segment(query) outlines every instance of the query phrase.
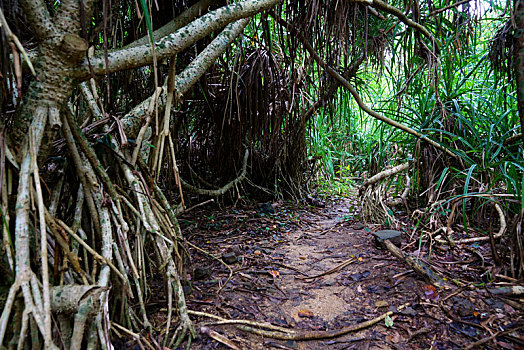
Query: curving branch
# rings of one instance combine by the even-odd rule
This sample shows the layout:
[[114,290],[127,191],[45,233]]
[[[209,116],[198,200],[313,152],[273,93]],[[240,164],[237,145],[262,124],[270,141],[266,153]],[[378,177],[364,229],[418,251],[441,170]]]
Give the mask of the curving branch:
[[465,4],[470,2],[473,0],[463,0],[461,1],[456,2],[458,3],[451,4],[447,6],[437,9],[429,13],[429,16],[433,16],[437,14],[459,6],[463,4]]
[[[337,80],[336,80],[329,84],[326,90],[324,90],[320,97],[305,111],[302,118],[306,122],[310,120],[315,114],[317,110],[325,105],[329,99],[331,99],[340,86],[342,84]],[[364,56],[362,55],[351,62],[351,63],[345,70],[342,75],[347,80],[355,76],[360,66],[364,60]]]
[[[230,45],[242,32],[249,19],[243,19],[228,25],[175,79],[175,90],[178,95],[183,95],[190,89],[215,61]],[[154,95],[143,101],[121,119],[122,125],[128,137],[134,139],[137,135],[140,128],[149,115],[151,102],[155,97],[160,110],[165,108],[167,97],[167,90],[165,87],[159,96]]]
[[278,17],[273,15],[273,18],[297,37],[304,47],[312,56],[318,64],[320,66],[341,83],[351,94],[360,108],[366,112],[367,114],[392,126],[408,133],[427,142],[436,148],[441,150],[453,158],[458,158],[458,155],[457,155],[447,148],[417,131],[407,126],[389,118],[382,114],[375,111],[364,102],[354,87],[339,73],[331,67],[324,61],[296,28],[284,20]]
[[[155,43],[155,57],[159,61],[172,56],[186,48],[215,31],[234,21],[254,15],[264,10],[271,8],[282,0],[248,0],[228,5],[211,12],[201,17],[173,33],[166,36]],[[153,62],[153,53],[151,45],[143,45],[135,47],[121,49],[108,53],[107,59],[102,55],[98,55],[90,59],[94,73],[98,75],[106,74],[122,70],[131,69],[150,64]],[[86,59],[76,72],[78,78],[87,79],[90,75],[89,66]],[[106,70],[106,62],[108,62],[108,66]]]
[[351,0],[351,1],[360,3],[364,3],[370,6],[372,6],[385,12],[393,15],[406,25],[415,29],[419,31],[431,41],[435,49],[438,53],[438,47],[436,42],[434,38],[430,32],[426,28],[420,24],[408,18],[402,11],[395,7],[390,5],[385,2],[381,0]]
[[[198,16],[202,14],[215,0],[200,0],[192,6],[185,10],[176,18],[165,25],[159,28],[153,32],[153,37],[156,42],[165,36],[172,33],[188,24],[192,21]],[[148,35],[136,40],[125,47],[126,48],[136,47],[141,45],[148,44],[149,40]]]
[[50,14],[44,1],[42,0],[22,0],[21,3],[28,22],[31,26],[36,36],[40,39],[48,38],[55,34],[57,30],[55,27]]

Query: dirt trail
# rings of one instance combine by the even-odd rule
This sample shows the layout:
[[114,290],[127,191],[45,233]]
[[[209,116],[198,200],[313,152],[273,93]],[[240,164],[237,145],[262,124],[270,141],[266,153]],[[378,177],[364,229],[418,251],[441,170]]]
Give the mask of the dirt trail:
[[[218,212],[202,211],[182,219],[183,229],[191,242],[228,261],[234,272],[233,277],[217,295],[218,287],[227,281],[228,272],[224,265],[193,249],[193,291],[188,297],[189,308],[231,319],[246,319],[301,330],[334,330],[372,319],[409,302],[410,307],[392,315],[390,327],[383,320],[367,328],[337,338],[308,341],[276,340],[240,331],[232,326],[209,325],[209,328],[227,338],[240,349],[407,349],[449,349],[462,348],[489,334],[488,327],[480,322],[490,322],[490,328],[506,317],[516,324],[522,321],[521,312],[495,298],[479,298],[479,294],[466,288],[436,291],[433,295],[427,284],[386,251],[377,249],[372,238],[372,232],[377,229],[352,220],[357,204],[346,198],[323,208],[301,207],[286,205],[277,206],[275,215],[260,215],[255,208],[243,210],[231,208]],[[229,349],[221,342],[204,335],[191,346],[195,349]],[[346,261],[346,266],[322,277],[307,279],[335,268]],[[505,343],[509,349],[516,349],[520,346],[502,339],[494,349]],[[198,325],[210,321],[209,317],[194,317]]]

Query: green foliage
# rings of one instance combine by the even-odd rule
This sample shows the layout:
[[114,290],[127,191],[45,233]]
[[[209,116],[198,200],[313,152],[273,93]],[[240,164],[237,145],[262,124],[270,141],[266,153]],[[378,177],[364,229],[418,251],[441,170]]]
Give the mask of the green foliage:
[[[360,70],[353,83],[367,104],[387,116],[426,135],[446,147],[458,156],[457,160],[445,159],[441,156],[424,160],[416,151],[431,152],[424,143],[368,116],[363,114],[344,89],[339,89],[339,96],[334,108],[318,114],[311,123],[312,129],[309,134],[309,156],[321,159],[321,182],[337,187],[341,179],[363,174],[373,175],[388,165],[395,165],[412,157],[423,165],[415,170],[416,193],[424,193],[430,186],[439,199],[458,195],[467,196],[473,193],[508,193],[522,200],[524,168],[522,148],[519,144],[505,145],[504,141],[518,132],[519,126],[514,83],[506,76],[495,75],[489,65],[488,55],[494,33],[507,22],[507,17],[495,15],[501,13],[500,6],[494,3],[491,12],[486,10],[487,4],[476,8],[476,17],[471,7],[455,8],[434,16],[427,16],[429,9],[422,7],[421,14],[425,26],[430,29],[439,44],[440,54],[423,56],[412,32],[401,26],[394,27],[388,50],[380,74]],[[462,203],[463,223],[467,230],[465,197]],[[518,212],[524,204],[508,204],[511,211]]]
[[148,30],[149,36],[152,44],[154,42],[152,26],[151,22],[151,18],[149,13],[149,9],[146,0],[140,0],[141,7],[143,12],[144,12],[144,16],[146,21],[146,23]]

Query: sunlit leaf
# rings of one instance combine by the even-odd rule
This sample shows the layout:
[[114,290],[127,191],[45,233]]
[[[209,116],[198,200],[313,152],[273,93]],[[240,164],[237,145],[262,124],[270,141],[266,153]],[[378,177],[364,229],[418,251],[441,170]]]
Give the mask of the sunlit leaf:
[[389,315],[387,317],[386,315],[385,322],[385,326],[388,327],[388,328],[393,326],[393,321]]

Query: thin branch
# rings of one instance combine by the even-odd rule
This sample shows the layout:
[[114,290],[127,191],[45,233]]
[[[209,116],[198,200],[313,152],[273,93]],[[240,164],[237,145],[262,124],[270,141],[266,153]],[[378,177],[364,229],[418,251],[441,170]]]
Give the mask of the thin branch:
[[374,7],[381,10],[385,12],[393,15],[406,25],[415,29],[420,32],[429,39],[434,46],[437,53],[439,49],[436,42],[434,38],[430,32],[426,28],[420,24],[408,18],[402,11],[395,7],[388,4],[383,1],[379,0],[352,0],[353,2],[364,3]]
[[432,16],[439,13],[443,12],[447,10],[458,6],[464,4],[468,3],[473,0],[463,0],[456,3],[452,4],[449,5],[431,12],[430,14],[429,12],[429,16]]
[[296,36],[301,42],[306,50],[310,53],[317,63],[331,75],[339,81],[342,85],[348,89],[361,109],[371,116],[401,130],[420,138],[454,158],[458,158],[458,156],[450,150],[437,142],[409,127],[395,121],[375,111],[365,104],[356,90],[345,78],[332,68],[326,64],[309,43],[305,39],[302,34],[297,31],[296,28],[284,20],[272,14],[274,19],[280,24],[286,28]]
[[25,49],[24,49],[17,36],[14,35],[9,27],[2,10],[0,7],[0,27],[3,27],[7,40],[13,42],[16,47],[21,54],[30,70],[33,76],[37,76],[34,68]]
[[57,223],[72,237],[90,253],[96,259],[103,263],[108,265],[119,278],[125,283],[127,282],[126,278],[125,278],[112,262],[103,256],[99,254],[79,237],[72,229],[59,219],[51,217],[49,213],[46,212],[48,220],[53,220]]
[[[373,319],[332,331],[299,331],[291,330],[284,332],[276,331],[272,332],[247,326],[237,326],[238,329],[266,337],[285,340],[304,340],[325,339],[337,337],[366,328],[377,323],[394,314],[394,311],[389,311]],[[398,306],[397,311],[398,311],[410,305],[408,303]]]

